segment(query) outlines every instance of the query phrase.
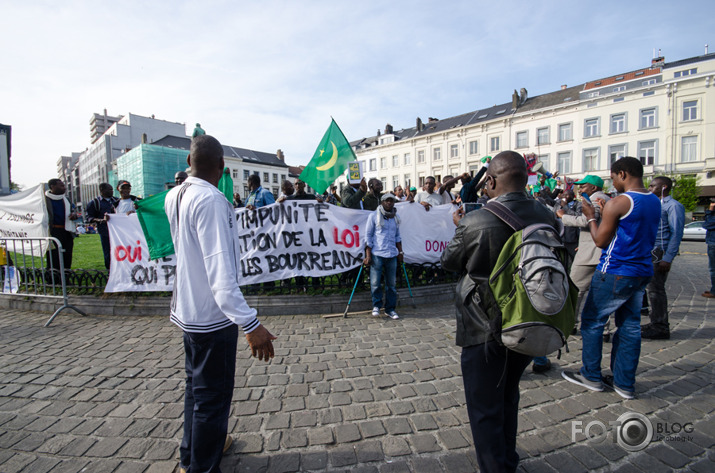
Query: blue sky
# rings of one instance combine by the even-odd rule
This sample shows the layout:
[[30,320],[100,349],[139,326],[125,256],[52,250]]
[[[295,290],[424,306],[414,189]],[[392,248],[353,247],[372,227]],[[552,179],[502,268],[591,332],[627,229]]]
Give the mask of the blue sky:
[[417,117],[445,118],[511,100],[512,91],[524,87],[533,96],[649,65],[654,50],[661,49],[667,61],[702,55],[707,42],[715,52],[715,26],[711,1],[605,1],[601,2],[547,1],[295,1],[113,2],[81,1],[49,2],[0,0],[0,94],[0,123],[13,126],[12,180],[28,187],[56,176],[56,159],[89,146],[89,121],[93,113],[107,109],[110,115],[133,113],[187,124],[189,134],[196,121],[225,144],[271,152],[282,148],[290,165],[307,164],[333,116],[350,140],[372,135],[389,123],[397,129],[413,126]]

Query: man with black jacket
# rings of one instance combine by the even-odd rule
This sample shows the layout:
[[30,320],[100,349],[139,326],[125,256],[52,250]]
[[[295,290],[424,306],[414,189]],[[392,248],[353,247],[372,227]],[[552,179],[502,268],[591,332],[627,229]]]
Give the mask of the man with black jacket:
[[87,213],[88,223],[92,223],[96,225],[99,234],[103,252],[105,268],[110,269],[110,244],[107,221],[108,219],[108,214],[112,214],[116,212],[116,208],[120,200],[113,196],[113,189],[111,185],[107,183],[101,183],[99,186],[100,195],[92,200],[87,206]]
[[343,207],[355,209],[362,209],[362,201],[367,192],[367,184],[364,178],[357,184],[349,184],[341,191],[341,202]]
[[[531,357],[506,349],[495,340],[489,327],[489,319],[480,303],[474,304],[470,301],[478,301],[478,294],[471,298],[476,287],[487,280],[498,259],[502,247],[514,232],[509,226],[491,212],[480,210],[465,214],[455,213],[456,233],[440,258],[444,270],[462,273],[457,289],[457,316],[456,344],[462,347],[461,364],[468,411],[480,472],[512,472],[516,470],[519,459],[516,449],[519,393],[518,383],[523,372],[530,362]],[[556,219],[552,210],[529,198],[525,191],[528,177],[525,160],[521,155],[512,151],[503,151],[493,159],[488,169],[484,188],[489,197],[503,203],[527,224],[544,223],[556,226]]]

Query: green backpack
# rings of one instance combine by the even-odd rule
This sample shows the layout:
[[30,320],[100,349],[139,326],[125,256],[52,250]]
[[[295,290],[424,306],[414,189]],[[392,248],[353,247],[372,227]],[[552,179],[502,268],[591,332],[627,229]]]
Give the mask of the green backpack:
[[566,270],[567,253],[559,232],[549,224],[538,224],[526,225],[516,214],[499,202],[493,201],[482,207],[501,219],[515,231],[502,248],[496,265],[490,275],[483,301],[495,339],[511,350],[531,356],[545,356],[563,348],[574,327],[578,290],[570,279]]

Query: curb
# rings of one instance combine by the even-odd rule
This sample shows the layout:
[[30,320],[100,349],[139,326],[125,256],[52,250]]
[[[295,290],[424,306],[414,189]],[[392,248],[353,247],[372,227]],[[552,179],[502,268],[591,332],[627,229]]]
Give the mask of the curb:
[[[143,315],[168,315],[171,300],[171,296],[132,296],[125,293],[117,296],[104,295],[100,296],[82,295],[68,296],[68,303],[92,315],[132,316]],[[308,295],[245,296],[249,306],[257,309],[259,316],[317,314],[316,315],[343,314],[348,302],[349,294],[323,296]],[[63,306],[61,297],[15,295],[0,294],[0,308],[26,310],[52,313]],[[436,302],[453,302],[456,283],[444,284],[412,288],[415,304],[432,304]],[[355,294],[350,306],[350,313],[370,310],[372,306],[370,293],[366,291]],[[398,307],[408,307],[413,303],[407,289],[398,289]]]

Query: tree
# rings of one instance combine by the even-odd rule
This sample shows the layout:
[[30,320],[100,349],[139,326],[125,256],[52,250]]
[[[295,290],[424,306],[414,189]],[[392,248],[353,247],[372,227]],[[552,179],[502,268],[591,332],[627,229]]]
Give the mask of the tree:
[[10,181],[10,190],[13,191],[20,191],[22,190],[22,186],[12,181]]
[[685,208],[685,212],[692,212],[698,206],[699,192],[697,185],[697,175],[679,175],[677,176],[672,176],[673,184],[671,195],[674,199],[680,202]]

